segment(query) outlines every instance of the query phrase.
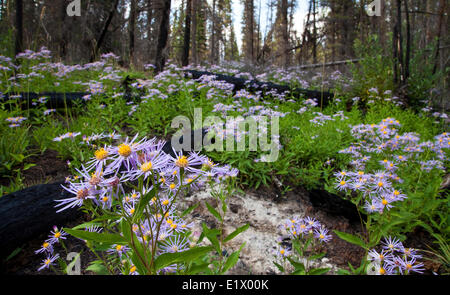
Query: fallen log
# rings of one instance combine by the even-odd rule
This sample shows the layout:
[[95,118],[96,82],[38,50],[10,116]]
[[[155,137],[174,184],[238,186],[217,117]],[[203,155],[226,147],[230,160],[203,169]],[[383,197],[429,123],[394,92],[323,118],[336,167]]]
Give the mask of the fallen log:
[[337,195],[332,194],[324,190],[315,189],[308,192],[310,201],[314,207],[331,215],[336,216],[342,216],[346,218],[351,222],[360,222],[362,218],[365,222],[367,220],[367,216],[363,213],[359,213],[357,207],[351,202],[342,198]]
[[215,80],[220,81],[224,81],[227,83],[234,85],[233,92],[235,93],[240,90],[246,89],[252,92],[261,91],[267,92],[275,90],[278,94],[287,93],[292,95],[297,98],[304,96],[307,98],[315,98],[318,100],[319,106],[323,107],[329,104],[334,96],[332,92],[327,91],[323,91],[311,90],[299,88],[291,88],[285,85],[281,85],[270,82],[263,82],[255,80],[249,80],[242,78],[237,78],[232,76],[214,73],[205,71],[189,70],[185,70],[185,76],[190,78],[197,79],[205,75],[211,76],[212,75],[216,77]]
[[[8,110],[17,105],[19,105],[23,109],[29,109],[34,107],[33,100],[37,101],[40,97],[46,97],[46,101],[44,104],[48,109],[70,108],[77,104],[81,104],[85,103],[84,96],[89,95],[89,93],[83,92],[60,93],[54,92],[45,92],[39,93],[27,92],[29,93],[20,92],[22,93],[12,94],[7,93],[0,97],[0,103],[4,103],[5,106]],[[38,103],[35,105],[43,105]]]
[[71,209],[67,209],[59,213],[56,213],[55,205],[57,204],[54,200],[64,199],[74,196],[62,188],[62,182],[36,185],[4,196],[0,198],[0,262],[17,248],[44,233],[49,233],[55,225],[59,227],[82,216],[82,211],[77,207]]

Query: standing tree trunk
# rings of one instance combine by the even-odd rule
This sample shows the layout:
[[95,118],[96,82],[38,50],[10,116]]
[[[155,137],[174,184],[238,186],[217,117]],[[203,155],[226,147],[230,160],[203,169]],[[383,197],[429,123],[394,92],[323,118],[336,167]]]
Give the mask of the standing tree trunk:
[[316,0],[313,0],[313,36],[312,40],[313,44],[313,64],[316,64],[317,62],[317,36],[316,17]]
[[211,23],[212,21],[211,40],[210,45],[211,49],[210,56],[210,60],[211,64],[214,64],[216,55],[216,15],[215,17],[216,11],[216,0],[213,0],[212,10]]
[[153,46],[153,32],[152,28],[153,10],[153,5],[152,0],[148,0],[147,3],[147,31],[148,49],[148,53],[151,57],[151,54]]
[[187,0],[186,7],[185,21],[184,36],[183,52],[182,61],[182,66],[187,66],[189,63],[189,59],[190,39],[191,24],[192,4],[192,0]]
[[22,0],[17,0],[15,1],[16,7],[16,16],[15,21],[16,25],[15,42],[15,55],[23,51],[23,4]]
[[439,57],[439,50],[441,38],[442,25],[446,6],[446,1],[444,0],[440,0],[439,22],[438,25],[437,39],[436,50],[434,60],[433,70],[432,72],[434,76],[435,72],[436,74],[437,68]]
[[411,46],[410,41],[411,43],[410,28],[410,24],[408,8],[408,3],[407,5],[408,0],[404,0],[404,4],[406,21],[406,48],[404,64],[404,83],[406,83],[409,76],[410,54]]
[[192,33],[192,52],[193,62],[194,64],[198,64],[198,55],[197,36],[197,30],[198,26],[197,17],[197,12],[199,8],[198,5],[198,0],[190,0],[193,1],[192,22],[192,28],[193,26]]
[[155,70],[157,74],[162,71],[164,67],[166,59],[166,55],[165,51],[167,44],[169,32],[170,18],[171,0],[162,0],[161,16],[160,21],[158,37],[157,42],[155,62],[156,69]]
[[136,0],[131,0],[130,8],[129,23],[129,62],[130,66],[135,64],[134,59],[135,41],[135,37],[136,17]]
[[286,68],[289,66],[290,58],[289,45],[288,24],[288,1],[286,0],[281,0],[281,19],[282,39],[283,43],[281,47],[282,47],[282,53],[284,58],[283,63],[284,68]]
[[101,34],[95,44],[95,47],[90,59],[90,62],[93,62],[98,56],[99,50],[103,42],[111,22],[116,11],[120,0],[116,0],[112,9],[109,14],[108,18],[105,23],[102,30]]

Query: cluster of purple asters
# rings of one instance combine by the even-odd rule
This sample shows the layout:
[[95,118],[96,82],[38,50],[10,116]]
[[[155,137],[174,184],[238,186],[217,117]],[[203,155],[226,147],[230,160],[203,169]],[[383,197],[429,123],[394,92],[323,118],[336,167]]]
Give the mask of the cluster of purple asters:
[[67,235],[68,234],[61,230],[56,226],[54,226],[53,229],[50,234],[48,239],[43,242],[42,247],[35,251],[36,254],[42,253],[46,254],[46,258],[43,260],[42,265],[38,268],[38,272],[46,268],[48,269],[59,257],[59,254],[54,253],[54,245],[60,243],[62,243],[62,240],[65,240]]
[[406,275],[414,272],[419,273],[423,273],[424,267],[424,263],[417,262],[422,256],[418,254],[418,250],[411,248],[405,248],[403,244],[398,239],[389,237],[384,240],[382,244],[381,252],[379,252],[374,249],[370,250],[368,254],[368,260],[372,262],[372,264],[375,268],[376,274],[383,275]]
[[[405,200],[406,195],[394,188],[394,183],[403,183],[397,172],[400,168],[413,163],[420,163],[423,170],[444,169],[442,161],[447,159],[444,150],[450,148],[450,138],[447,133],[436,136],[434,142],[430,141],[419,143],[420,139],[417,134],[411,133],[399,134],[398,130],[401,126],[399,121],[393,118],[385,118],[378,124],[361,124],[353,127],[351,133],[359,141],[339,152],[353,156],[350,164],[354,167],[355,171],[342,171],[335,173],[337,183],[336,189],[346,191],[350,190],[362,193],[365,199],[365,208],[369,213],[376,212],[383,213],[386,208],[388,210],[393,207],[393,202]],[[379,159],[378,164],[382,169],[376,171],[366,172],[365,169],[368,162],[372,159]],[[420,156],[427,150],[434,152],[436,158],[428,161],[421,161]]]
[[[285,220],[281,226],[280,224],[280,229],[286,232],[290,240],[299,240],[301,239],[305,241],[311,237],[320,242],[323,243],[329,242],[332,238],[325,226],[315,219],[310,217],[306,217],[304,218],[294,218]],[[291,255],[292,251],[291,247],[283,244],[284,237],[279,237],[277,242],[278,246],[276,253],[277,256],[282,257],[286,257]]]
[[[173,156],[162,151],[165,142],[143,138],[139,140],[137,135],[131,139],[127,138],[116,146],[105,146],[96,150],[93,158],[79,169],[77,177],[68,181],[68,186],[63,188],[75,195],[66,199],[57,200],[58,212],[75,207],[79,207],[87,202],[91,202],[96,206],[106,211],[113,211],[119,214],[124,218],[132,218],[142,197],[154,190],[155,194],[146,206],[145,211],[145,218],[133,225],[133,230],[141,243],[150,248],[156,245],[156,249],[151,248],[158,255],[163,253],[184,251],[190,248],[186,234],[192,226],[177,215],[176,208],[177,198],[189,189],[198,189],[210,181],[219,183],[230,177],[237,176],[238,171],[228,166],[219,166],[207,157],[194,152],[186,156],[173,150]],[[125,260],[128,248],[122,245],[115,245],[108,252],[116,253]],[[164,272],[171,272],[176,270],[176,264],[160,270]],[[129,185],[138,181],[142,184],[138,187]]]
[[12,123],[8,126],[11,127],[9,128],[20,127],[22,122],[28,119],[25,117],[20,116],[18,117],[9,117],[5,119],[7,122]]

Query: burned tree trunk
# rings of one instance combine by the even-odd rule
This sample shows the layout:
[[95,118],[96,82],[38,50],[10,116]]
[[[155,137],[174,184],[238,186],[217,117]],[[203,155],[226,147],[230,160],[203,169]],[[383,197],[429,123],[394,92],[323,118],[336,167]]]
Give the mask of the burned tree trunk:
[[157,42],[155,62],[156,69],[155,70],[157,74],[162,71],[164,67],[166,59],[166,55],[165,51],[167,44],[169,32],[170,16],[171,0],[162,0],[163,4],[161,9],[162,11],[160,21],[158,38]]
[[23,4],[22,0],[16,0],[15,2],[16,6],[15,23],[16,27],[15,38],[15,55],[16,55],[23,51]]
[[119,0],[116,0],[114,4],[113,8],[110,12],[107,20],[106,21],[100,36],[95,45],[95,47],[90,59],[91,62],[93,62],[98,55],[99,50],[104,40],[105,36],[107,32],[111,22],[116,11],[119,3]]
[[183,48],[182,65],[186,67],[189,63],[189,54],[190,44],[191,26],[191,22],[192,4],[192,0],[187,0],[186,7],[185,27],[184,30],[184,41]]

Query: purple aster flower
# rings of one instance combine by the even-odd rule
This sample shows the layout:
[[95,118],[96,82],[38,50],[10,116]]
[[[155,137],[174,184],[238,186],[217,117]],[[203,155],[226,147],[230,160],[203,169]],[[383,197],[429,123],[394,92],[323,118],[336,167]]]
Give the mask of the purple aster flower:
[[76,195],[77,196],[65,199],[55,200],[55,201],[60,203],[55,206],[55,207],[66,206],[56,211],[58,213],[66,209],[75,207],[76,206],[80,207],[84,202],[85,201],[89,199],[95,199],[95,197],[90,190],[89,186],[83,183],[74,183],[70,182],[69,187],[69,188],[62,186],[64,189]]
[[44,268],[48,268],[53,264],[55,260],[59,258],[59,254],[55,254],[57,255],[51,256],[51,255],[47,257],[47,258],[43,260],[43,264],[42,265],[38,270],[39,271],[43,270]]
[[52,244],[54,244],[60,242],[60,240],[64,240],[68,234],[63,231],[58,229],[57,226],[54,226],[53,228],[53,232],[52,230],[48,240],[47,241]]
[[397,239],[396,238],[388,237],[389,238],[385,238],[385,240],[382,244],[382,248],[389,251],[401,251],[402,246],[403,247],[401,242]]
[[189,249],[189,245],[187,239],[178,235],[177,236],[173,236],[169,238],[165,241],[161,247],[160,247],[163,253],[170,253],[181,252]]
[[328,235],[328,230],[325,228],[323,227],[318,230],[316,229],[314,232],[314,237],[318,239],[319,241],[323,242],[327,242],[331,240],[332,236],[330,235]]

